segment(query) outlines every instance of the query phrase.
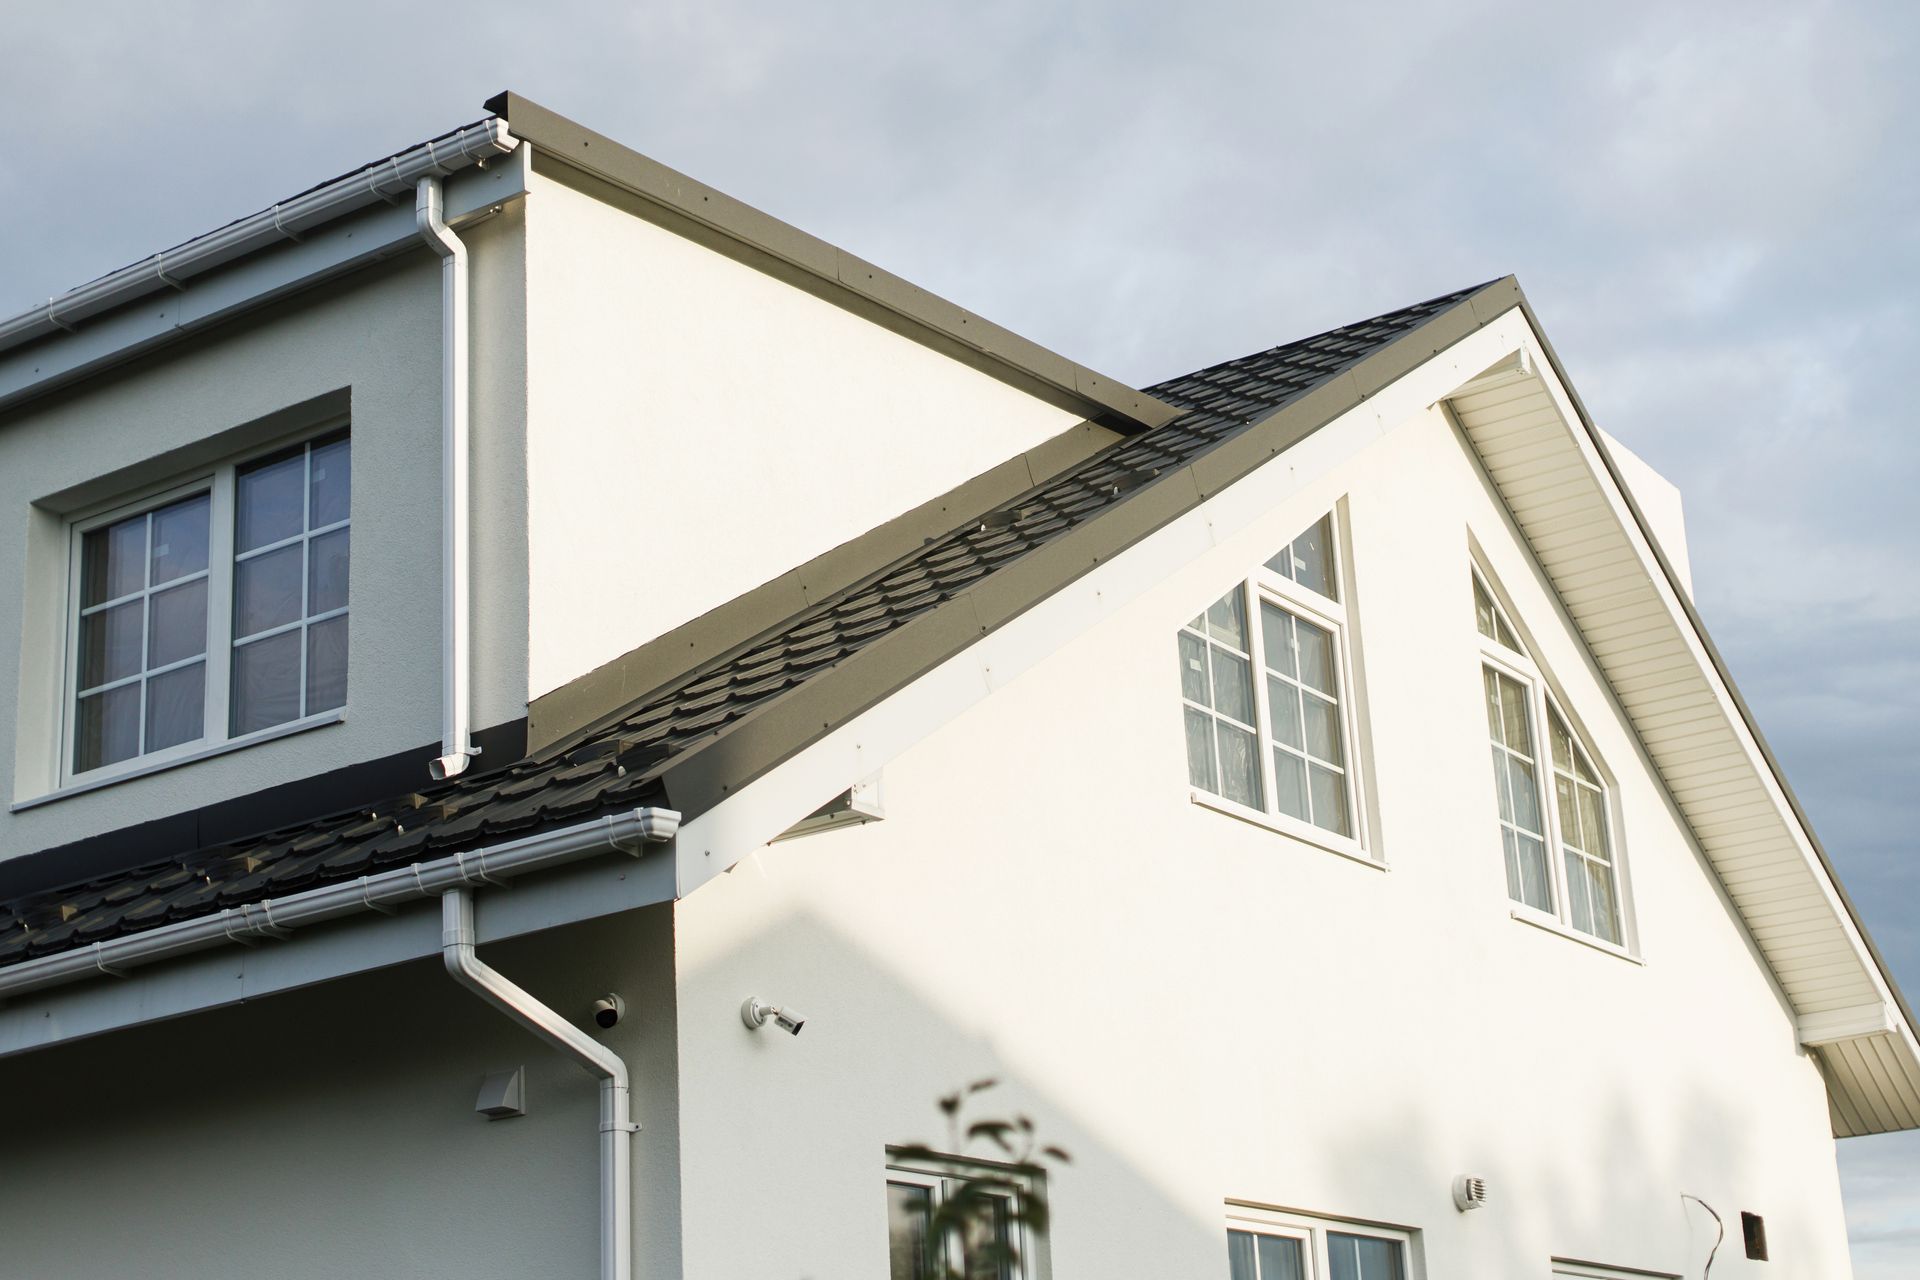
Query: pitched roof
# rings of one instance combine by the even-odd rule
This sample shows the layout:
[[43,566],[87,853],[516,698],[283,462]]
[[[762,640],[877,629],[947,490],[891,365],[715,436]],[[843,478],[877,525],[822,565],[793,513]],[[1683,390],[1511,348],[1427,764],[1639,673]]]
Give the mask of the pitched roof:
[[1162,425],[1115,442],[994,511],[980,513],[881,570],[651,689],[647,694],[520,763],[330,817],[0,904],[0,966],[28,960],[644,804],[671,804],[693,816],[1123,547],[1184,511],[1472,328],[1514,305],[1518,290],[1509,280],[1454,293],[1186,375],[1150,390],[1184,412]]

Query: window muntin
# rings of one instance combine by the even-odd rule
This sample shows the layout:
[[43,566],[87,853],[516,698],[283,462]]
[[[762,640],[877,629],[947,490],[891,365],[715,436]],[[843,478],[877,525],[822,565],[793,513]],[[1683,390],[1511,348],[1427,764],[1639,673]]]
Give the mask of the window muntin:
[[308,443],[241,468],[236,477],[235,507],[232,686],[229,733],[237,737],[342,706],[345,702],[347,645],[347,584],[350,553],[350,441],[341,436]]
[[[1545,678],[1477,569],[1472,576],[1477,631],[1483,639],[1483,680],[1492,750],[1497,808],[1510,899],[1527,908],[1547,915],[1581,933],[1615,946],[1624,945],[1618,869],[1610,834],[1608,788],[1593,758],[1548,690]],[[1548,832],[1554,832],[1560,856],[1550,857]],[[1548,758],[1539,749],[1543,729]]]
[[1228,1280],[1408,1280],[1410,1233],[1316,1218],[1249,1213],[1231,1218],[1228,1231]]
[[132,508],[74,524],[63,777],[88,782],[203,753],[209,746],[315,717],[345,706],[347,642],[346,594],[349,572],[350,438],[342,431],[213,474]]
[[1198,790],[1259,812],[1314,839],[1358,847],[1358,790],[1353,765],[1349,691],[1335,523],[1331,512],[1281,549],[1250,582],[1238,585],[1178,633],[1190,785]]
[[[943,1280],[956,1273],[968,1280],[1039,1280],[1044,1273],[1037,1251],[1042,1244],[1024,1220],[1021,1202],[1041,1174],[1036,1170],[943,1158],[934,1163],[890,1162],[887,1171],[887,1208],[889,1239],[889,1280]],[[958,1242],[938,1236],[928,1228],[934,1214],[970,1183],[972,1204]]]

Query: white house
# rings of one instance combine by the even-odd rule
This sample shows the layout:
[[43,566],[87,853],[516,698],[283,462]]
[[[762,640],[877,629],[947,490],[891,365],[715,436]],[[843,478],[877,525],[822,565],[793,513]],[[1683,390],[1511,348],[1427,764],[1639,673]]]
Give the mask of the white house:
[[[1916,1028],[1692,607],[1678,494],[1590,422],[1516,282],[1499,280],[1139,390],[1105,378],[510,93],[485,118],[0,322],[0,1083],[11,1141],[0,1171],[0,1274],[26,1276],[684,1277],[688,1280],[1161,1278],[1700,1277],[1848,1275],[1833,1139],[1920,1126]],[[962,1118],[1024,1116],[1072,1161],[951,1134],[936,1100],[985,1077]],[[926,1240],[927,1211],[986,1188],[964,1238]]]

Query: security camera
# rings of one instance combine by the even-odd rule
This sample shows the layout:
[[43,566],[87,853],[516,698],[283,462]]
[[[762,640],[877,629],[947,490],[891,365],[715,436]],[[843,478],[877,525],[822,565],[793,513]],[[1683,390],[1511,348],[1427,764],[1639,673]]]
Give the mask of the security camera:
[[609,993],[594,1001],[592,1007],[592,1015],[595,1022],[601,1029],[612,1029],[624,1016],[626,1007],[623,998],[617,994]]
[[741,1016],[744,1023],[749,1029],[757,1030],[770,1021],[790,1034],[797,1036],[805,1024],[806,1018],[796,1011],[765,1003],[755,997],[750,997],[741,1006]]

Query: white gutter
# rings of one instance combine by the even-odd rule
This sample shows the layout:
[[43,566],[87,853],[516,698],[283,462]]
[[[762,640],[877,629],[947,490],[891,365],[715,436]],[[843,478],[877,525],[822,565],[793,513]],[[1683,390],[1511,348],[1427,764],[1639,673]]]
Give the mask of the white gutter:
[[640,1127],[631,1121],[629,1072],[622,1058],[571,1024],[565,1017],[476,958],[471,891],[461,886],[443,893],[443,957],[448,972],[459,982],[538,1037],[569,1056],[599,1078],[601,1280],[630,1280],[632,1269],[631,1135]]
[[75,328],[82,321],[161,290],[184,288],[187,281],[267,247],[300,239],[305,232],[363,207],[403,200],[422,176],[450,174],[512,150],[518,143],[500,119],[489,119],[396,155],[381,162],[78,287],[0,323],[0,351]]
[[479,751],[471,742],[469,576],[469,357],[468,256],[465,246],[443,221],[443,191],[439,177],[427,174],[417,181],[416,221],[422,237],[442,258],[442,397],[443,755],[429,764],[430,775],[437,780],[463,774]]
[[680,825],[679,812],[649,806],[530,837],[240,907],[0,968],[0,1000],[102,974],[124,976],[134,968],[230,942],[253,944],[264,938],[286,938],[294,929],[368,911],[389,912],[399,906],[479,883],[494,883],[610,850],[639,854],[643,843],[672,841]]

